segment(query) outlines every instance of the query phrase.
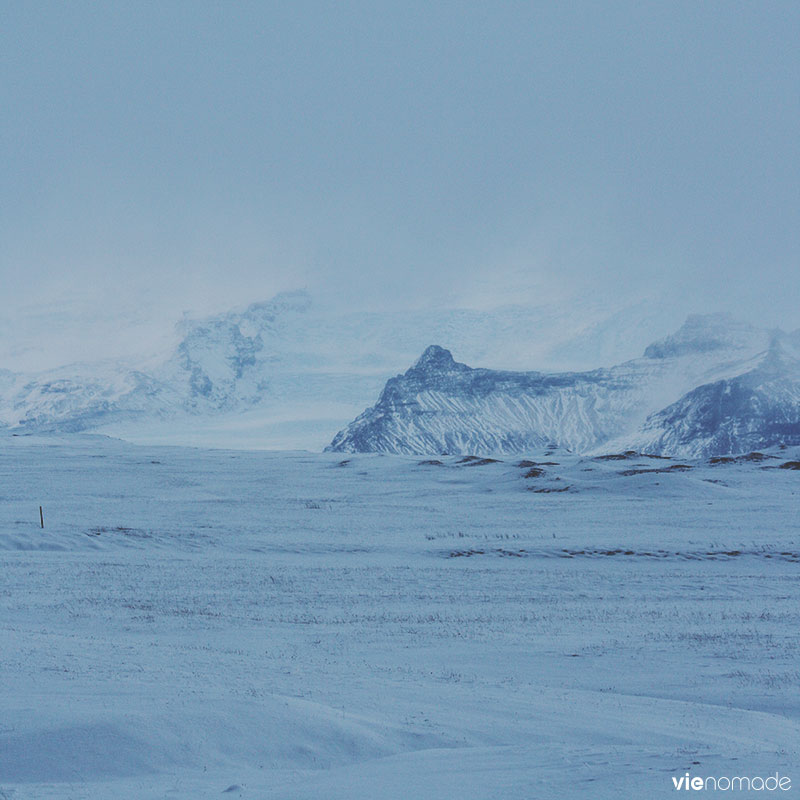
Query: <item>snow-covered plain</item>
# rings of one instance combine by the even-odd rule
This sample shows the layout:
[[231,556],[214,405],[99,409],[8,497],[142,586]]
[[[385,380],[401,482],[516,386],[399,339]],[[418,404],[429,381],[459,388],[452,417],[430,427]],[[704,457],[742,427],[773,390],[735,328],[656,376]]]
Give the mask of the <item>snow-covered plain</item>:
[[[45,437],[5,435],[0,444],[0,798],[347,798],[526,798],[654,798],[674,796],[672,775],[789,775],[792,791],[751,793],[795,797],[800,783],[800,471],[780,466],[800,458],[797,447],[715,464],[643,457],[585,458],[554,450],[503,460],[237,451],[137,446],[97,436]],[[38,505],[43,505],[46,528],[39,529]]]

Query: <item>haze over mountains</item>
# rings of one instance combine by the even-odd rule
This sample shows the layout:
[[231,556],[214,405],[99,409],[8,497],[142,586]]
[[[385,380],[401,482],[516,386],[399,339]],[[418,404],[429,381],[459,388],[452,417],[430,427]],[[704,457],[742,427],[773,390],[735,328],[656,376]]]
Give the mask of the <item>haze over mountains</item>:
[[[160,340],[157,347],[141,325],[134,328],[148,357],[133,357],[127,318],[119,321],[126,357],[87,361],[33,371],[25,366],[25,359],[9,357],[10,351],[36,347],[28,329],[5,328],[2,351],[16,369],[0,370],[0,424],[28,430],[101,430],[139,441],[322,449],[337,431],[376,398],[388,377],[408,367],[431,342],[444,342],[471,362],[524,370],[532,364],[583,368],[612,362],[635,341],[646,341],[653,330],[669,330],[674,320],[667,314],[653,314],[654,304],[646,302],[616,304],[594,296],[556,304],[506,306],[484,310],[460,307],[410,311],[343,311],[325,305],[305,291],[295,291],[241,309],[179,322],[171,339]],[[73,341],[79,339],[59,315],[49,326],[45,317],[36,320],[42,335]],[[107,328],[87,328],[86,334],[112,336]],[[91,351],[114,352],[111,341]]]
[[[609,368],[612,358],[642,350],[654,331],[668,329],[669,316],[646,302],[610,310],[597,300],[559,305],[510,306],[489,310],[458,309],[405,312],[336,312],[321,308],[306,291],[285,293],[245,309],[178,323],[175,344],[160,355],[71,365],[36,373],[0,370],[0,424],[14,431],[100,431],[136,441],[319,450],[378,396],[380,401],[334,438],[334,449],[400,452],[517,452],[552,441],[579,452],[610,446],[645,446],[654,452],[730,452],[746,442],[779,442],[797,435],[797,335],[757,329],[723,314],[691,318],[677,333],[648,346],[643,356]],[[471,370],[434,343],[451,348],[460,359],[506,368]],[[425,351],[423,357],[403,376],[386,381]],[[511,372],[539,365],[548,372]],[[581,371],[555,371],[564,365]]]

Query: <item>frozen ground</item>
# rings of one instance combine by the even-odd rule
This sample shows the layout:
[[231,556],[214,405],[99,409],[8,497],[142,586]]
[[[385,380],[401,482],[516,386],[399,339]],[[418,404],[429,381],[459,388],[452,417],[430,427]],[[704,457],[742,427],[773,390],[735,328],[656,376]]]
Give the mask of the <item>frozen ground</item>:
[[[675,468],[678,462],[655,458],[583,459],[559,452],[494,462],[388,456],[216,451],[135,446],[99,437],[45,438],[5,436],[0,445],[0,798],[102,798],[425,799],[654,798],[674,796],[672,775],[789,775],[792,791],[751,794],[795,797],[800,779],[800,538],[798,531],[800,472],[779,466],[799,459],[798,450],[774,451],[766,459]],[[38,505],[44,506],[46,529],[39,529]]]

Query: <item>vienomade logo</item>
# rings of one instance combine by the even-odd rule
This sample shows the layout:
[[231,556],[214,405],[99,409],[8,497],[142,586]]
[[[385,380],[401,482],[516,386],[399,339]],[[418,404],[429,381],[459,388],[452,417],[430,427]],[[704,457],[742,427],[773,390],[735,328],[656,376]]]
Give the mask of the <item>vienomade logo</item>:
[[765,778],[760,776],[749,777],[745,776],[693,777],[688,772],[679,778],[673,775],[672,780],[676,790],[748,791],[789,791],[791,787],[791,779],[778,773]]

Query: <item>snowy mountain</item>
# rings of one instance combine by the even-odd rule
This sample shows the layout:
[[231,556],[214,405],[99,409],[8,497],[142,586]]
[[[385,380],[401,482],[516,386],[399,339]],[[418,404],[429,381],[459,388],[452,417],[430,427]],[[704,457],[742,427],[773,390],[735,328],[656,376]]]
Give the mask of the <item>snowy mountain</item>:
[[23,373],[9,373],[0,387],[0,419],[7,426],[15,429],[72,432],[91,429],[102,421],[161,417],[169,413],[169,409],[180,407],[180,399],[171,387],[161,382],[154,376],[123,364],[106,362],[98,364],[79,364],[31,376]]
[[182,321],[177,327],[176,343],[170,353],[140,361],[108,362],[70,365],[32,375],[7,372],[0,376],[0,419],[9,427],[36,431],[125,430],[135,433],[161,425],[169,429],[182,424],[197,428],[197,418],[212,419],[259,409],[268,417],[277,417],[290,406],[300,418],[318,413],[313,406],[323,396],[326,406],[345,418],[353,413],[368,395],[378,390],[387,370],[380,362],[372,369],[354,370],[351,364],[337,362],[331,342],[317,344],[313,332],[315,319],[307,293],[299,292],[280,295],[269,302],[254,304],[241,312],[229,312],[204,319]]
[[[397,452],[518,452],[553,442],[577,452],[616,446],[668,452],[721,452],[750,442],[777,441],[794,435],[797,412],[797,337],[755,328],[725,315],[692,316],[676,333],[648,346],[643,357],[599,369],[559,372],[546,367],[557,357],[567,366],[625,351],[649,329],[647,302],[620,310],[601,309],[588,300],[565,306],[508,306],[487,310],[459,309],[400,312],[343,312],[319,306],[306,291],[283,293],[269,301],[208,317],[180,321],[170,347],[150,358],[75,364],[32,374],[0,370],[0,427],[26,431],[97,431],[141,442],[318,450],[379,393],[379,402],[334,438],[333,449]],[[441,348],[430,348],[405,375],[385,381],[432,341],[444,341],[473,363],[502,362],[506,370],[470,369]],[[544,364],[541,372],[519,372],[519,365]],[[724,398],[725,410],[713,413],[718,396]]]
[[[614,308],[600,298],[577,298],[570,303],[535,306],[507,306],[485,310],[459,308],[406,311],[342,311],[319,304],[305,290],[280,294],[271,300],[201,319],[184,319],[156,356],[74,364],[34,373],[0,370],[0,426],[29,431],[101,431],[137,441],[157,441],[170,443],[322,448],[331,436],[377,395],[388,377],[410,362],[430,341],[445,341],[473,362],[496,362],[513,369],[533,363],[594,364],[620,350],[621,342],[637,340],[643,328],[660,327],[651,304],[640,301],[633,307]],[[572,354],[553,355],[566,346]]]
[[713,382],[696,388],[662,410],[650,416],[643,427],[639,438],[632,443],[638,450],[696,456],[738,453],[762,449],[777,444],[800,444],[800,337],[799,332],[791,336],[775,334],[766,354],[749,370],[738,376]]
[[720,314],[690,317],[677,333],[649,346],[642,357],[608,369],[569,373],[514,372],[471,368],[455,361],[448,350],[431,345],[409,371],[388,381],[375,406],[364,412],[336,436],[328,449],[345,452],[516,454],[550,445],[578,452],[633,448],[674,455],[708,455],[800,441],[800,372],[797,357],[797,336],[757,329]]

